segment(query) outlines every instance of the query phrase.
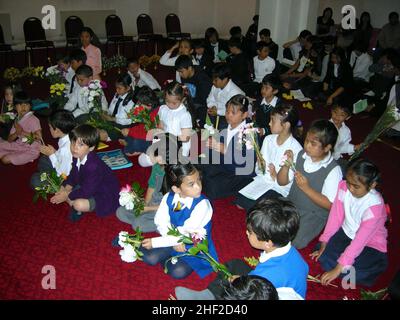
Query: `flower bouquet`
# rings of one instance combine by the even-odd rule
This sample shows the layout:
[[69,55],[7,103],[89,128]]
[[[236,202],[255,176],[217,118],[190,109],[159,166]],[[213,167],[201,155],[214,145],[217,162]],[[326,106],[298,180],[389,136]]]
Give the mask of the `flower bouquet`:
[[137,260],[142,260],[143,253],[139,249],[144,238],[140,229],[136,227],[135,234],[129,234],[128,232],[122,231],[119,234],[119,239],[118,243],[123,249],[119,252],[122,261],[130,263],[134,262]]
[[40,176],[41,185],[37,187],[35,187],[35,193],[33,198],[33,202],[36,203],[39,198],[40,197],[44,199],[46,202],[47,198],[48,193],[49,194],[53,194],[57,193],[60,189],[62,185],[62,183],[66,180],[67,176],[64,174],[58,175],[56,171],[57,170],[53,170],[49,172],[43,172]]
[[206,237],[206,231],[204,228],[191,232],[189,232],[189,236],[182,234],[176,227],[172,226],[169,230],[168,235],[176,237],[179,237],[179,242],[184,244],[193,245],[187,252],[180,255],[171,257],[165,262],[164,266],[164,272],[168,273],[167,264],[170,260],[172,264],[176,264],[179,258],[186,256],[191,256],[199,258],[208,261],[215,272],[222,272],[227,279],[232,276],[225,265],[219,263],[210,255],[208,247],[208,241]]
[[154,119],[151,119],[150,110],[143,106],[138,105],[140,106],[136,106],[130,110],[127,114],[128,118],[134,123],[143,123],[147,132],[153,129],[157,128],[160,122],[158,114]]
[[65,85],[67,84],[60,82],[62,83],[55,83],[50,86],[50,91],[49,104],[51,105],[55,105],[59,108],[63,108],[66,103],[68,100],[67,96],[66,98],[66,94],[68,91],[68,86]]
[[32,145],[36,140],[36,138],[33,132],[31,132],[26,136],[22,137],[21,141],[24,143],[26,143],[30,145]]
[[138,182],[135,182],[131,185],[127,184],[126,186],[122,188],[119,194],[120,196],[119,201],[120,205],[124,207],[128,210],[133,212],[135,215],[137,217],[141,215],[143,211],[145,206],[144,196],[144,190],[140,186]]
[[398,109],[397,109],[395,105],[388,105],[383,115],[379,119],[372,130],[368,135],[357,151],[351,156],[350,161],[360,156],[360,154],[364,152],[369,146],[372,143],[379,138],[379,136],[392,127],[400,121],[400,113]]
[[51,67],[50,67],[46,70],[45,77],[49,82],[52,86],[54,84],[67,83],[67,82],[64,75],[64,71],[62,70],[57,66],[53,66]]
[[91,81],[90,81],[88,86],[82,88],[81,93],[83,96],[88,98],[88,104],[89,108],[91,111],[101,113],[102,111],[102,107],[101,100],[104,93],[103,92],[103,85],[105,84],[98,80],[93,80]]
[[5,79],[11,82],[16,82],[22,76],[20,70],[14,67],[10,67],[5,70],[3,75],[4,79]]
[[206,140],[210,137],[214,136],[214,135],[218,134],[218,130],[214,128],[214,127],[208,114],[207,113],[206,118],[204,128],[201,133],[201,140]]
[[266,166],[265,161],[261,153],[257,140],[257,135],[259,128],[257,128],[253,127],[253,123],[249,123],[242,127],[239,132],[238,137],[238,141],[240,146],[244,144],[245,145],[247,150],[249,150],[254,149],[259,167],[263,174],[267,173],[266,172]]
[[294,163],[290,160],[288,159],[287,155],[284,155],[281,161],[280,165],[281,167],[286,166],[294,172],[296,172],[296,168]]
[[12,112],[5,112],[7,113],[0,114],[0,121],[4,123],[8,123],[15,120],[16,118],[16,114]]

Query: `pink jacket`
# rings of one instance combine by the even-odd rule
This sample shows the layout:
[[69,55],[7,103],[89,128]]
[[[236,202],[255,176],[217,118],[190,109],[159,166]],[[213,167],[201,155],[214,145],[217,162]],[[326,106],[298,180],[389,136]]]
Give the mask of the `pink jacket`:
[[[385,227],[385,223],[387,219],[387,215],[385,205],[383,199],[382,199],[381,203],[370,207],[365,211],[361,222],[354,238],[339,258],[337,262],[343,266],[349,266],[353,265],[354,261],[360,254],[366,246],[373,248],[381,252],[387,252],[387,231]],[[322,242],[328,243],[330,239],[343,225],[345,218],[344,201],[346,192],[350,192],[347,188],[346,181],[343,180],[339,183],[338,192],[331,208],[327,224],[323,233],[319,239]]]
[[100,73],[102,72],[102,68],[101,53],[100,49],[95,46],[91,44],[87,47],[85,48],[81,47],[85,52],[87,56],[87,59],[86,64],[93,68],[93,76],[94,80],[100,80]]

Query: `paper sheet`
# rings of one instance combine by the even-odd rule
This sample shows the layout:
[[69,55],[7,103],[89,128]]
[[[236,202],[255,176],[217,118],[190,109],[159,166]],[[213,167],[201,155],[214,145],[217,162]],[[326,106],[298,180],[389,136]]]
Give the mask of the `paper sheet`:
[[239,193],[248,198],[252,200],[256,200],[259,198],[266,192],[270,189],[272,181],[268,181],[266,178],[260,177],[255,177],[254,180],[245,187],[240,190]]
[[304,96],[304,95],[300,89],[298,90],[291,90],[290,93],[296,101],[297,100],[303,102],[307,101],[311,101],[311,99]]

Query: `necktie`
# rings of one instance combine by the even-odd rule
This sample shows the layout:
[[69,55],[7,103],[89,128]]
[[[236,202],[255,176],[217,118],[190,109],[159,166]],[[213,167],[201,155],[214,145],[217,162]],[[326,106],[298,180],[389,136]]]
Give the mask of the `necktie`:
[[181,203],[181,202],[178,201],[175,208],[174,207],[174,212],[181,211],[183,206]]
[[73,90],[76,77],[76,76],[75,74],[72,78],[71,83],[70,92],[68,93],[72,94]]
[[272,105],[268,104],[261,104],[262,110],[263,108],[264,113],[267,113],[272,107]]
[[112,116],[115,117],[118,112],[119,106],[123,100],[121,97],[119,98],[118,98],[115,108],[114,108]]

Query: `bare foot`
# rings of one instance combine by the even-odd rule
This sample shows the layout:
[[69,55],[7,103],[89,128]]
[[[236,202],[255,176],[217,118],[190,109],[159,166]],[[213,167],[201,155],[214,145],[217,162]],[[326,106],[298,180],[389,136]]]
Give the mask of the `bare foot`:
[[118,139],[118,142],[123,146],[127,146],[127,142],[123,139]]

